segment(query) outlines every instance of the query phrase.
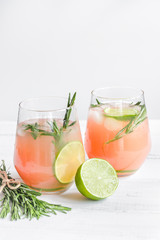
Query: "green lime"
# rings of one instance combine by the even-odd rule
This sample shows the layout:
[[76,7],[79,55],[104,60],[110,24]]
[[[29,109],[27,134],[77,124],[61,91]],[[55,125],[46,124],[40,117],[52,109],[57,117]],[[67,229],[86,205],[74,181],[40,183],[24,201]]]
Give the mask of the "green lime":
[[77,187],[81,194],[90,199],[94,200],[98,200],[103,199],[113,194],[116,189],[118,185],[118,179],[117,174],[115,170],[106,160],[95,158],[88,160],[81,165],[78,170],[76,174],[75,181]]
[[130,120],[134,117],[139,114],[139,110],[136,108],[131,107],[129,108],[130,107],[126,108],[112,108],[108,107],[104,109],[105,116],[116,119],[117,120],[126,121]]
[[55,175],[58,181],[62,183],[69,183],[73,181],[78,168],[85,160],[85,155],[84,148],[81,142],[79,141],[71,141],[64,146],[59,153],[55,161],[54,166]]

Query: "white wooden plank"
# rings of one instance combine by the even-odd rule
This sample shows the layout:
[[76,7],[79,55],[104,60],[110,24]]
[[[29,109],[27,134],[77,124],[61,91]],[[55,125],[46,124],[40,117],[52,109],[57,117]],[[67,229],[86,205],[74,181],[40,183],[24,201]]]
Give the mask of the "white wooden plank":
[[31,223],[26,220],[19,221],[17,222],[1,221],[1,239],[21,239],[25,240],[32,239],[50,239],[89,240],[95,240],[99,239],[106,240],[106,239],[113,240],[159,240],[160,238],[159,226],[160,216],[156,214],[140,214],[140,215],[133,213],[128,214],[124,213],[110,213],[103,211],[96,212],[91,210],[90,212],[81,210],[81,211],[74,210],[69,214],[64,216],[60,215],[54,216],[50,218],[40,219],[39,221],[33,220]]

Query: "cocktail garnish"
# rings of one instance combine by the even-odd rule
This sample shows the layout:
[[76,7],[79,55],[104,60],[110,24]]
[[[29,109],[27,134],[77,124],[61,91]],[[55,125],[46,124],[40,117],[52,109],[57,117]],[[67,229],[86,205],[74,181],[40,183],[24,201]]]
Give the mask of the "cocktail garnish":
[[[13,188],[11,188],[7,185],[3,186],[2,192],[4,196],[1,200],[2,201],[0,214],[0,218],[4,218],[8,216],[9,213],[11,216],[11,220],[17,220],[22,218],[20,217],[25,217],[31,220],[31,219],[35,218],[38,219],[42,216],[50,216],[50,214],[56,214],[56,211],[59,211],[63,213],[66,213],[71,210],[71,208],[62,206],[60,205],[48,203],[48,202],[38,199],[37,196],[41,196],[41,193],[33,190],[29,188],[26,184],[22,183],[17,187],[16,182],[11,183],[10,181],[10,184],[12,184]],[[4,174],[4,171],[7,175],[7,179],[10,180],[14,180],[6,169],[5,163],[3,160],[0,166],[0,172]],[[4,178],[0,176],[0,185],[1,187],[4,183]]]
[[68,101],[67,106],[67,107],[64,119],[63,120],[63,128],[65,128],[65,129],[69,126],[71,126],[75,124],[75,122],[73,122],[69,125],[70,116],[71,114],[72,108],[71,108],[74,104],[76,96],[76,92],[75,92],[71,100],[71,94],[69,93]]
[[96,97],[96,100],[97,104],[91,104],[90,108],[91,107],[92,108],[97,107],[102,104]]
[[118,186],[119,181],[118,180],[117,174],[115,170],[108,162],[103,159],[95,158],[91,158],[83,163],[78,169],[75,178],[75,182],[78,189],[81,193],[81,194],[90,199],[95,200],[100,200],[105,198],[108,197],[114,193]]
[[127,135],[128,134],[132,133],[135,128],[147,118],[146,109],[145,105],[140,105],[140,102],[138,102],[135,104],[131,106],[139,106],[140,108],[139,114],[135,115],[136,116],[133,116],[129,123],[116,134],[114,138],[106,142],[105,144],[108,144],[121,138]]
[[43,130],[42,130],[39,128],[40,126],[37,122],[33,124],[27,124],[22,126],[24,127],[26,131],[29,130],[30,130],[30,132],[33,138],[36,140],[36,139],[42,131],[43,132],[45,131]]
[[47,122],[49,125],[51,129],[51,131],[47,131],[42,129],[42,126],[37,123],[37,122],[33,124],[27,124],[23,125],[25,131],[29,130],[30,133],[35,140],[36,140],[38,136],[53,136],[55,139],[55,141],[61,140],[60,139],[63,133],[63,130],[74,125],[76,122],[77,121],[73,121],[73,122],[69,124],[70,120],[71,110],[72,112],[72,107],[74,104],[76,96],[76,92],[75,92],[71,100],[71,94],[69,93],[67,104],[67,107],[65,115],[63,121],[63,125],[62,127],[58,127],[58,126],[55,119],[51,122]]

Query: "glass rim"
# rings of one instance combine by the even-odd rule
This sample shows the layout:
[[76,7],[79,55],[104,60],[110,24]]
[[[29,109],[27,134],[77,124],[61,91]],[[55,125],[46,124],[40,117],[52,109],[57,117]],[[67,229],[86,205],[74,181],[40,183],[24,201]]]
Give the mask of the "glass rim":
[[65,111],[71,109],[75,107],[75,102],[72,106],[68,107],[67,106],[65,107],[54,109],[50,109],[46,110],[42,109],[38,110],[40,109],[34,109],[27,107],[22,106],[23,104],[28,102],[31,101],[41,99],[57,98],[56,99],[66,100],[66,104],[67,102],[67,97],[53,96],[42,96],[40,97],[27,98],[23,100],[20,102],[19,103],[19,108],[27,111],[36,112],[42,113],[43,112],[56,112]]
[[[114,87],[114,86],[112,87],[105,87],[93,89],[91,92],[91,95],[102,99],[111,100],[127,100],[136,99],[141,97],[144,96],[144,92],[141,88],[127,87],[118,87],[120,86]],[[140,93],[135,96],[127,97],[109,97],[101,96],[95,93],[96,91],[105,90],[110,90],[114,89],[112,90],[117,89],[124,89],[140,91],[138,92]]]

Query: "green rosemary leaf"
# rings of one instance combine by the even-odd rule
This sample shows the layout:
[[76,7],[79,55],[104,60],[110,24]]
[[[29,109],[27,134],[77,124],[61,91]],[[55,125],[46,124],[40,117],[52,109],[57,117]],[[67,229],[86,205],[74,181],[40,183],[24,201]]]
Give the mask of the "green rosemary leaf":
[[133,103],[133,102],[129,105],[131,106],[139,106],[141,103],[141,101],[136,102],[138,103]]
[[77,122],[75,121],[70,124],[69,125],[70,128],[72,126]]
[[5,218],[8,214],[10,211],[10,200],[8,195],[6,195],[6,196],[2,198],[1,210],[0,214],[0,218]]
[[[6,167],[5,162],[6,161],[2,160],[2,165],[1,166],[4,171],[6,171]],[[9,172],[8,174],[10,175]]]
[[141,104],[141,101],[139,101],[135,104],[133,105],[137,106]]
[[90,104],[91,109],[92,108],[96,107],[98,106],[94,104]]
[[44,131],[46,132],[43,132],[39,135],[42,136],[50,136],[54,137],[54,133],[52,132]]
[[74,103],[76,98],[76,92],[75,92],[71,100],[70,106],[68,107],[73,106]]
[[23,126],[25,130],[29,130],[31,135],[32,135],[32,137],[36,140],[39,135],[39,132],[43,131],[39,129],[39,126],[37,122],[33,124],[31,124],[23,125]]
[[60,136],[62,132],[58,127],[56,121],[54,119],[53,124],[53,126],[52,131],[56,133],[55,134],[59,135]]
[[71,94],[70,92],[68,98],[67,107],[71,106],[70,105],[70,102]]
[[91,104],[90,107],[92,108],[97,107],[102,104],[96,97],[96,100],[97,104]]
[[71,100],[71,95],[69,92],[67,107],[65,115],[63,121],[63,128],[66,129],[68,127],[71,113],[72,109],[71,107],[73,106],[76,98],[76,92],[75,92]]
[[31,132],[32,137],[36,140],[38,136],[38,133],[37,133],[33,131],[34,132]]
[[96,98],[97,104],[101,105],[99,104],[101,104],[99,100],[97,99]]

